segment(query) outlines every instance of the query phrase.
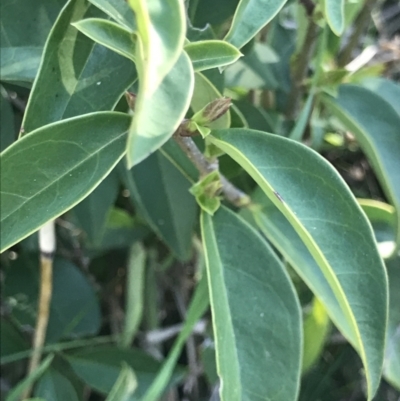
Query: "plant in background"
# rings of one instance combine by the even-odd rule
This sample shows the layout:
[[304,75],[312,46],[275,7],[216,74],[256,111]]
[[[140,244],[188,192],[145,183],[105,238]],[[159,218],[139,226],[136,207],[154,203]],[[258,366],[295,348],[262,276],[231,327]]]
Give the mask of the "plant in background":
[[[398,60],[399,4],[366,0],[221,0],[215,3],[208,0],[99,0],[39,1],[5,0],[1,6],[1,255],[2,271],[1,361],[4,377],[1,389],[7,401],[22,399],[131,401],[186,400],[260,401],[396,399],[400,386],[400,257],[400,94]],[[378,16],[371,25],[371,12]]]

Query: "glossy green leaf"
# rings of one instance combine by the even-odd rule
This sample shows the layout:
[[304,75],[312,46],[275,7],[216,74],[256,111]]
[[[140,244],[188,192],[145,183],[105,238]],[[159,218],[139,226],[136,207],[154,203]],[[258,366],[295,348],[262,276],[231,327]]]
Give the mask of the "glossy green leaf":
[[136,80],[136,72],[132,62],[110,50],[106,49],[79,32],[71,23],[86,17],[95,17],[104,15],[95,7],[90,5],[84,0],[70,0],[61,13],[50,33],[45,47],[42,62],[29,99],[22,127],[25,134],[47,124],[63,119],[92,112],[112,109],[126,89]]
[[188,108],[193,91],[193,86],[194,82],[192,65],[187,55],[183,52],[173,67],[165,77],[154,93],[147,91],[146,86],[140,81],[139,92],[136,100],[134,117],[132,123],[129,134],[127,146],[127,156],[129,168],[139,163],[160,147],[171,137],[182,121]]
[[383,375],[388,382],[392,384],[393,387],[400,391],[400,307],[399,309],[400,301],[400,257],[398,256],[386,262],[386,263],[389,280],[389,292],[390,296],[389,303],[389,321],[386,342],[386,348]]
[[[134,371],[137,378],[138,386],[134,395],[135,398],[131,397],[129,401],[137,400],[137,398],[143,396],[154,380],[160,367],[160,363],[156,361],[144,352],[136,349],[121,349],[114,346],[99,346],[97,347],[83,349],[65,354],[67,360],[78,377],[94,389],[104,394],[108,394],[111,390],[117,380],[120,373],[122,363],[126,363]],[[175,369],[169,383],[175,382],[180,379],[182,375],[179,371]]]
[[106,14],[112,18],[117,22],[132,32],[136,31],[136,26],[134,14],[132,10],[127,3],[128,2],[117,0],[89,0],[91,3],[101,10]]
[[383,264],[377,249],[371,228],[355,199],[341,178],[331,165],[315,152],[303,145],[283,137],[256,131],[241,129],[214,131],[209,140],[222,149],[246,170],[292,225],[320,267],[320,273],[326,280],[334,295],[356,341],[355,346],[363,362],[367,379],[369,400],[373,397],[379,384],[383,358],[384,339],[387,320],[387,280]]
[[98,245],[101,241],[105,232],[108,214],[118,194],[119,186],[119,178],[116,172],[114,171],[105,178],[96,189],[73,209],[74,215],[77,217],[79,225],[83,228],[87,236],[88,241],[92,246]]
[[185,37],[186,29],[185,12],[184,3],[180,0],[128,0],[128,3],[132,8],[135,14],[137,27],[138,43],[136,50],[137,59],[140,82],[140,92],[150,97],[153,96],[158,87],[177,62],[181,56]]
[[[91,335],[96,335],[100,329],[101,321],[100,306],[93,287],[87,277],[72,263],[64,259],[56,258],[54,262],[53,285],[53,294],[50,305],[50,311],[46,337],[47,343],[53,343],[63,338],[76,338]],[[29,325],[34,326],[39,294],[39,284],[40,278],[37,258],[20,256],[17,260],[13,261],[6,277],[4,294],[10,303],[14,305],[12,312],[13,319],[21,326]]]
[[163,154],[157,152],[129,171],[120,170],[134,203],[152,229],[173,251],[181,259],[185,261],[190,255],[192,240],[192,235],[197,213],[195,198],[189,193],[190,183]]
[[302,372],[303,374],[309,370],[317,361],[321,355],[322,351],[329,334],[330,323],[329,318],[322,303],[315,298],[313,301],[311,309],[306,315],[304,319],[304,344],[302,366]]
[[137,387],[137,380],[133,370],[124,362],[122,368],[118,378],[106,400],[107,401],[128,401],[134,393]]
[[49,367],[55,355],[51,354],[47,356],[33,372],[14,387],[7,395],[4,401],[19,401],[23,393],[35,383],[38,379]]
[[92,191],[108,174],[124,154],[124,145],[131,118],[123,113],[101,112],[69,119],[40,128],[22,138],[9,147],[0,155],[2,168],[1,181],[1,252],[35,231],[48,221],[57,217],[79,202]]
[[300,308],[294,289],[285,270],[271,249],[258,233],[234,213],[222,206],[213,217],[203,212],[201,219],[201,228],[205,251],[211,304],[215,337],[218,373],[221,379],[221,401],[233,401],[270,399],[283,401],[296,400],[298,391],[301,359],[302,341]]
[[78,401],[80,400],[73,385],[65,375],[61,374],[57,369],[49,368],[40,379],[35,387],[35,396],[40,397],[46,400],[57,401]]
[[116,23],[98,18],[87,18],[72,24],[74,26],[81,32],[94,41],[129,59],[135,62],[135,36],[131,31]]
[[61,9],[65,3],[65,0],[61,0],[34,2],[27,2],[24,0],[2,0],[0,18],[1,28],[0,41],[1,45],[0,54],[0,67],[1,79],[5,81],[32,82],[36,75],[40,63],[43,47],[45,43],[49,32]]
[[251,40],[264,26],[270,22],[285,4],[287,0],[241,0],[238,5],[229,31],[224,39],[239,49]]
[[3,89],[4,88],[0,87],[1,91],[0,98],[0,113],[1,117],[0,122],[0,152],[5,149],[15,141],[16,135],[14,123],[14,114],[11,105],[7,99],[3,95]]
[[333,32],[339,37],[343,32],[345,24],[344,8],[345,0],[324,0],[324,10],[325,16],[330,27]]
[[187,44],[184,49],[192,61],[194,71],[200,71],[217,67],[228,65],[235,62],[237,60],[242,56],[241,52],[236,48],[227,42],[219,40],[204,40]]
[[329,108],[356,137],[367,156],[374,170],[377,175],[389,201],[395,206],[397,214],[396,241],[398,248],[400,244],[400,157],[400,115],[378,94],[364,88],[353,85],[341,85],[339,91],[337,99],[325,97],[324,102]]
[[368,218],[373,228],[379,251],[381,255],[384,259],[389,258],[393,255],[396,247],[395,239],[396,215],[394,207],[385,203],[379,201],[367,199],[358,199],[358,201]]
[[284,257],[323,304],[332,320],[345,337],[354,345],[357,341],[351,329],[350,325],[342,308],[327,279],[323,274],[319,266],[294,228],[276,206],[271,199],[269,199],[259,187],[252,196],[252,201],[257,206],[252,209],[253,220],[248,216],[249,212],[243,211],[242,214],[249,220],[253,222]]
[[141,401],[158,401],[170,381],[179,357],[187,339],[190,336],[194,326],[205,312],[209,304],[209,299],[206,275],[204,273],[198,284],[186,314],[186,318],[183,327],[174,343],[174,344],[157,376]]
[[[217,99],[222,98],[222,95],[206,76],[200,73],[195,73],[195,82],[194,87],[193,96],[191,100],[191,108],[195,113],[200,111],[207,105]],[[209,126],[214,129],[223,128],[229,128],[231,120],[229,110],[219,118],[210,124]]]

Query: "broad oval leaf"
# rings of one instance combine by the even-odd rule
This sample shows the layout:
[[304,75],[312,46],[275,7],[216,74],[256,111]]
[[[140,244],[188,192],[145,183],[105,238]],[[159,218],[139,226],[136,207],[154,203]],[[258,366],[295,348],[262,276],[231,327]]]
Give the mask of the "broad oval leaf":
[[138,69],[140,76],[141,91],[146,93],[149,96],[153,95],[155,91],[166,76],[177,62],[182,52],[186,30],[184,3],[180,0],[127,0],[135,13],[138,38],[137,55]]
[[131,31],[116,23],[98,18],[88,18],[72,24],[74,26],[81,32],[97,43],[98,43],[123,56],[135,62],[135,35]]
[[276,401],[296,401],[298,392],[301,360],[302,340],[300,307],[292,284],[282,264],[262,237],[237,215],[222,206],[213,217],[203,212],[201,219],[201,229],[205,250],[207,270],[215,336],[218,373],[221,379],[221,400],[226,401],[258,400],[272,399]]
[[242,55],[240,51],[232,45],[224,41],[218,40],[205,40],[203,41],[199,41],[187,44],[184,49],[192,61],[194,71],[200,71],[217,67],[228,65],[239,59]]
[[339,90],[337,99],[324,97],[324,102],[329,108],[356,137],[371,163],[390,202],[395,206],[397,217],[396,238],[397,248],[400,248],[400,128],[400,115],[382,98],[377,94],[365,88],[354,85],[341,85]]
[[130,171],[126,171],[124,168],[120,170],[126,185],[130,192],[133,202],[154,232],[166,243],[181,260],[186,260],[190,255],[193,230],[197,215],[197,207],[194,197],[189,193],[190,183],[174,165],[160,152],[156,152]]
[[89,0],[90,2],[121,25],[123,26],[132,32],[136,32],[136,26],[134,14],[132,10],[127,3],[128,2],[117,0]]
[[324,8],[325,16],[330,27],[333,32],[338,36],[342,35],[345,25],[344,6],[345,0],[324,0]]
[[103,180],[124,154],[124,145],[131,118],[127,114],[108,112],[99,112],[58,122],[38,129],[11,145],[0,155],[2,171],[1,178],[1,252],[35,231],[48,221],[60,215],[83,199]]
[[261,132],[243,129],[213,131],[210,141],[223,150],[244,168],[290,222],[318,264],[346,318],[353,337],[357,342],[355,346],[363,362],[366,374],[369,400],[373,397],[379,384],[383,360],[384,340],[387,321],[387,279],[382,261],[377,250],[371,227],[345,183],[331,165],[315,152],[300,143],[278,136]]
[[287,0],[241,0],[236,9],[230,29],[224,39],[239,49],[251,40],[267,23],[271,21],[284,5]]
[[33,86],[22,125],[21,132],[26,134],[42,126],[62,119],[93,112],[113,109],[118,100],[124,92],[137,78],[136,72],[133,62],[100,45],[95,43],[70,24],[85,17],[95,17],[104,15],[97,8],[82,0],[70,0],[61,12],[50,33],[47,41],[38,75]]
[[186,54],[182,52],[180,57],[168,74],[163,80],[154,93],[146,92],[146,88],[140,83],[139,93],[135,105],[135,111],[131,127],[129,133],[127,147],[127,156],[129,168],[145,159],[149,155],[160,147],[171,137],[182,121],[189,106],[191,96],[192,96],[194,83],[192,66],[190,60]]

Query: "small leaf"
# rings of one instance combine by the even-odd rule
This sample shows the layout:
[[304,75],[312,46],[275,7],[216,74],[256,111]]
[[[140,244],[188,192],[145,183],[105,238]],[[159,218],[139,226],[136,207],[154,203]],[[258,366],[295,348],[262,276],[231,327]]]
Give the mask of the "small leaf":
[[[199,112],[209,105],[216,101],[220,102],[223,97],[213,84],[210,81],[210,80],[200,73],[195,73],[195,81],[193,95],[191,101],[191,107],[195,113]],[[216,120],[209,124],[209,127],[213,129],[224,128],[229,128],[231,120],[229,110]]]
[[136,26],[134,13],[127,3],[128,2],[117,0],[89,0],[90,2],[121,25],[123,26],[132,32],[136,32]]
[[240,51],[232,45],[224,41],[218,40],[204,40],[187,44],[184,48],[191,60],[193,65],[194,71],[200,71],[217,67],[228,65],[233,63],[241,57],[242,55]]
[[356,137],[367,156],[378,178],[389,201],[395,206],[397,218],[396,236],[397,250],[400,246],[400,160],[398,156],[400,152],[400,115],[378,94],[365,88],[354,85],[341,85],[339,89],[338,98],[323,97],[323,101],[328,107]]
[[140,91],[150,97],[154,94],[158,87],[177,62],[181,55],[184,43],[186,27],[184,3],[179,0],[127,0],[135,13],[137,28],[138,39],[137,52],[137,62],[141,86]]
[[203,212],[201,218],[201,229],[205,250],[207,270],[215,336],[218,373],[221,379],[221,401],[233,401],[271,399],[278,401],[295,401],[299,387],[302,341],[300,307],[292,284],[283,266],[262,237],[234,213],[222,206],[213,217]]
[[238,5],[229,31],[224,39],[239,49],[243,47],[247,43],[269,22],[271,21],[284,5],[287,0],[276,0],[272,2],[269,0],[240,0]]
[[[22,125],[23,135],[43,126],[67,118],[92,112],[113,109],[121,96],[126,90],[137,78],[135,67],[131,61],[100,45],[94,44],[92,40],[81,34],[70,24],[87,16],[103,16],[102,12],[84,0],[70,0],[61,12],[48,37],[45,47],[41,65],[30,95]],[[115,76],[119,77],[116,81]]]
[[129,30],[113,22],[98,18],[87,18],[72,24],[74,26],[81,32],[97,43],[98,43],[119,54],[135,62],[135,35]]
[[127,149],[127,159],[129,168],[139,163],[160,147],[171,137],[182,121],[188,108],[193,91],[193,70],[188,56],[183,52],[179,59],[160,84],[154,93],[148,92],[141,81],[139,92],[135,104],[135,111],[128,138]]
[[334,33],[338,36],[342,35],[345,25],[344,8],[345,0],[324,0],[324,10],[327,21],[330,27]]
[[220,198],[218,195],[222,187],[219,172],[216,170],[203,177],[190,188],[190,192],[195,196],[197,202],[203,211],[213,216],[220,206]]
[[137,387],[137,380],[133,370],[125,363],[123,363],[121,371],[119,376],[111,391],[106,400],[107,401],[129,401],[134,393]]
[[130,117],[124,114],[111,112],[100,112],[66,120],[40,128],[19,140],[9,147],[0,155],[2,170],[0,181],[1,185],[1,252],[32,233],[48,221],[57,217],[72,207],[93,191],[123,156],[126,136],[130,121]]
[[[327,281],[329,290],[338,303],[350,329],[349,338],[358,352],[363,362],[367,379],[369,400],[373,397],[379,384],[383,360],[384,340],[387,317],[387,281],[383,264],[378,252],[371,228],[355,199],[341,178],[328,162],[315,152],[300,143],[275,135],[244,129],[214,131],[209,137],[210,141],[221,148],[245,169],[291,224],[314,258],[321,270],[316,273]],[[316,277],[304,277],[306,282]],[[355,258],[354,250],[360,250]],[[323,302],[323,296],[317,295]]]
[[193,121],[202,126],[207,126],[214,121],[222,117],[229,109],[231,105],[231,98],[222,97],[214,100],[195,113],[190,120]]

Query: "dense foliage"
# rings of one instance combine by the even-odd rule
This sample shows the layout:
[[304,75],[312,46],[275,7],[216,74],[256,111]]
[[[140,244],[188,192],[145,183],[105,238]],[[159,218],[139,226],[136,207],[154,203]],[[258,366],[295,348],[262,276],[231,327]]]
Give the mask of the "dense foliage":
[[1,396],[7,401],[25,399],[55,401],[147,401],[168,400],[277,401],[400,400],[400,105],[399,64],[400,4],[396,1],[352,0],[2,0],[1,5]]

